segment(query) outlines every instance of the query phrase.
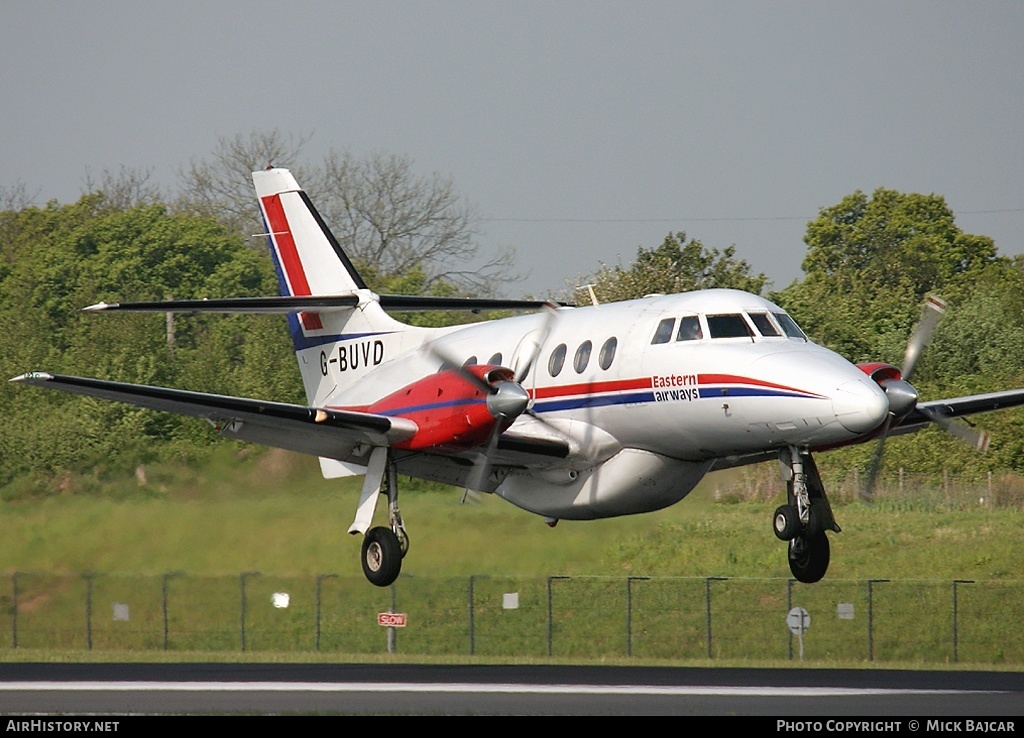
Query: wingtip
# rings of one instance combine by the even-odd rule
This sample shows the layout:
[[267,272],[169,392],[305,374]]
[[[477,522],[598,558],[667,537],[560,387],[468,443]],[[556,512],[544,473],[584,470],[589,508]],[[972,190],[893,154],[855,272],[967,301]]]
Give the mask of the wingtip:
[[82,312],[96,312],[103,311],[114,308],[118,307],[118,303],[109,304],[104,302],[101,302],[82,308]]
[[9,382],[22,382],[45,381],[51,380],[54,378],[51,374],[43,372],[29,372],[9,379]]

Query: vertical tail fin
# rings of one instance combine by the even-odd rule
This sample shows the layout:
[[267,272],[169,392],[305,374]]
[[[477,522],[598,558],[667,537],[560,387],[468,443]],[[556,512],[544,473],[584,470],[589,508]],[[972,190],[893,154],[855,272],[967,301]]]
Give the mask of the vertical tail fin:
[[289,326],[309,404],[321,404],[332,394],[365,375],[368,369],[384,360],[385,352],[384,337],[402,332],[405,327],[387,315],[292,174],[287,169],[271,169],[252,173],[281,293],[286,296],[334,295],[359,295],[359,307],[347,309],[289,315]]
[[289,170],[285,169],[269,169],[264,171],[253,172],[253,179],[283,295],[303,296],[347,293],[367,286]]

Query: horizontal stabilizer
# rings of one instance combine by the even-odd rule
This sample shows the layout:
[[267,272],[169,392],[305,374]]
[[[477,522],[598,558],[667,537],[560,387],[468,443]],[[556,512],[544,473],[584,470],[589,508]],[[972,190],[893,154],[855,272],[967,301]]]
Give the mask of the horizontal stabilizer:
[[[262,314],[283,314],[306,311],[325,312],[354,308],[359,305],[361,297],[356,293],[336,295],[284,296],[136,302],[99,303],[82,309],[91,312],[159,312],[198,313],[202,312]],[[547,301],[393,295],[380,295],[377,299],[383,309],[398,311],[466,311],[477,312],[485,310],[536,310],[553,305]],[[557,303],[558,307],[573,307],[571,303]]]

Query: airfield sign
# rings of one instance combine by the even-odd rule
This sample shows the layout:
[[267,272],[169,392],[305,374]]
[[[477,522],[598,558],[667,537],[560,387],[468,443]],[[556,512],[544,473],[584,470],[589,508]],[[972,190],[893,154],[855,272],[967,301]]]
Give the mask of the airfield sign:
[[795,635],[802,635],[808,630],[810,623],[810,618],[809,614],[804,608],[798,607],[794,607],[789,612],[787,616],[787,625],[790,631]]

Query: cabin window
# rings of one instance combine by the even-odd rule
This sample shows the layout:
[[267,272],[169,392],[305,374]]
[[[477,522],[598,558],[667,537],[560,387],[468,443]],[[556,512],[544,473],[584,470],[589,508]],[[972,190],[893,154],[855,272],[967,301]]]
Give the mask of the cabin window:
[[796,338],[808,340],[806,336],[791,317],[787,314],[783,313],[772,313],[778,321],[786,335],[791,338]]
[[779,331],[769,317],[767,313],[748,313],[751,320],[762,336],[767,337],[780,337],[781,335]]
[[602,370],[607,370],[613,362],[617,346],[617,340],[614,336],[605,341],[599,353],[599,364]]
[[586,368],[589,362],[592,350],[592,342],[588,340],[582,343],[578,348],[575,354],[574,361],[574,368],[576,372],[581,374]]
[[741,314],[725,314],[723,315],[711,315],[707,316],[708,325],[711,338],[752,338],[753,335],[749,326]]
[[552,352],[550,356],[548,366],[549,374],[553,377],[557,377],[563,368],[567,352],[567,347],[564,343],[558,345]]
[[671,339],[675,323],[675,318],[666,318],[659,322],[651,344],[661,344],[668,343]]
[[464,362],[464,366],[476,365],[479,361],[475,355],[470,357]]
[[501,352],[498,352],[492,355],[488,361],[488,364],[493,365],[502,365],[503,357]]
[[703,334],[698,316],[685,316],[680,319],[679,328],[676,339],[678,341],[699,340],[703,338]]

